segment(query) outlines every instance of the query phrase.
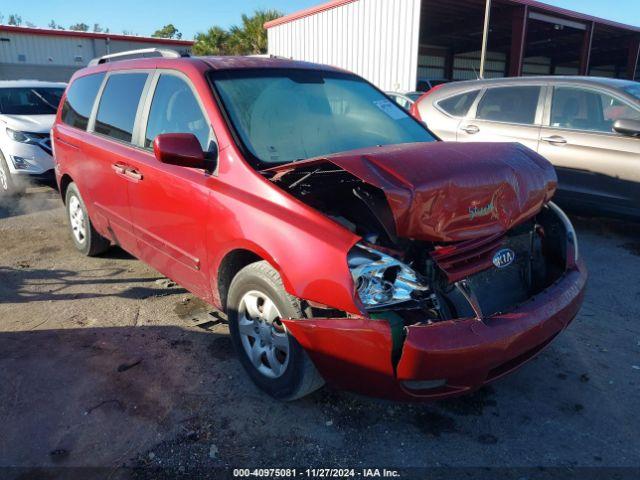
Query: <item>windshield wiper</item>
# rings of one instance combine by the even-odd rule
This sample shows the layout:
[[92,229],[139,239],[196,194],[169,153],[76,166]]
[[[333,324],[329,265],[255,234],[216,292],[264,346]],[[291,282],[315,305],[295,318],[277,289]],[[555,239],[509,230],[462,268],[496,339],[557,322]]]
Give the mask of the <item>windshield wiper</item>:
[[35,90],[31,88],[31,92],[35,95],[43,102],[50,107],[55,111],[57,111],[57,106],[54,105],[48,101],[40,94]]
[[299,179],[295,181],[288,186],[288,189],[292,189],[296,186],[310,177],[322,169],[319,167],[314,170],[308,173]]

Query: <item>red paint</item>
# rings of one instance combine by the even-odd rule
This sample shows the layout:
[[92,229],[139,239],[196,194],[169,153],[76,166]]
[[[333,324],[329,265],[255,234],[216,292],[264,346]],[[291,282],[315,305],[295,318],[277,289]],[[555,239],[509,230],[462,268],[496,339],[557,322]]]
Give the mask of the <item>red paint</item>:
[[[406,342],[396,372],[391,356],[392,346],[390,326],[385,320],[371,320],[360,309],[345,257],[360,238],[323,214],[291,196],[246,163],[216,103],[204,73],[213,68],[320,68],[309,64],[276,59],[210,58],[151,58],[112,62],[81,70],[70,80],[92,73],[116,70],[178,70],[187,77],[199,98],[217,139],[219,155],[215,174],[202,170],[200,147],[183,135],[167,135],[156,139],[153,150],[136,147],[67,126],[60,121],[60,111],[53,128],[58,183],[66,176],[76,182],[97,231],[216,307],[222,308],[217,275],[226,256],[239,250],[248,251],[272,264],[279,272],[286,290],[300,299],[349,313],[349,318],[284,320],[292,334],[305,347],[327,381],[341,387],[390,398],[422,398],[402,389],[399,379],[427,379],[450,374],[451,383],[428,395],[429,399],[461,393],[478,387],[521,363],[522,355],[540,347],[567,324],[580,306],[586,273],[571,264],[565,278],[516,311],[481,322],[468,320],[444,322],[429,326],[409,325]],[[385,191],[399,232],[417,238],[472,242],[449,245],[437,251],[438,261],[455,265],[455,256],[530,216],[552,196],[556,184],[550,165],[532,152],[512,145],[434,143],[384,147],[338,154],[297,164],[306,165],[329,161]],[[469,219],[469,202],[487,202],[494,198],[499,216]]]
[[455,282],[464,278],[472,274],[490,267],[492,264],[492,259],[493,253],[501,247],[503,243],[503,234],[499,233],[488,237],[461,242],[455,245],[436,250],[430,255],[446,275],[449,282]]
[[152,43],[166,45],[177,45],[191,47],[195,41],[171,39],[152,37],[142,37],[130,35],[125,35],[108,33],[88,32],[27,27],[6,25],[0,25],[0,32],[3,31],[17,33],[23,33],[31,35],[59,36],[68,37],[78,37],[94,39],[115,40],[144,43]]
[[388,396],[389,392],[397,388],[391,357],[391,334],[389,324],[385,321],[362,318],[349,318],[347,319],[321,319],[283,320],[288,329],[305,349],[327,382],[338,388],[348,389],[374,396]]
[[461,143],[433,142],[379,147],[330,155],[322,159],[315,159],[270,169],[275,172],[284,172],[319,163],[330,162],[370,184],[383,190],[390,204],[398,236],[422,240],[444,242],[460,241],[489,236],[504,232],[536,214],[553,195],[557,185],[557,177],[551,164],[534,152],[517,144]]
[[163,163],[193,168],[204,168],[205,159],[203,150],[197,138],[193,134],[177,133],[172,133],[168,134],[162,134],[157,136],[153,143],[154,153],[157,160]]
[[[287,327],[304,347],[327,382],[338,387],[369,395],[406,400],[439,399],[472,391],[517,369],[537,354],[574,319],[583,301],[586,276],[585,266],[581,264],[576,268],[571,270],[558,282],[544,292],[510,313],[492,316],[481,321],[474,319],[452,320],[429,325],[415,325],[407,327],[407,335],[397,368],[394,372],[390,356],[390,334],[388,325],[382,320],[360,319],[306,319],[285,321]],[[410,391],[402,385],[402,381],[418,381],[447,379],[445,386],[425,391]]]

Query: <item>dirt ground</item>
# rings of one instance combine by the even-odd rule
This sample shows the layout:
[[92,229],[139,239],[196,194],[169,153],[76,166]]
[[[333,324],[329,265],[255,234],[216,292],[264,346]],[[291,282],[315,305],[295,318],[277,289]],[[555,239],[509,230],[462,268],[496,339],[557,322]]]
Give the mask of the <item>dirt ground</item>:
[[536,467],[640,467],[640,229],[620,223],[590,219],[576,219],[581,251],[591,273],[585,305],[573,324],[533,361],[514,374],[468,397],[428,404],[404,404],[381,401],[325,388],[295,403],[280,404],[261,393],[249,382],[232,350],[226,325],[199,300],[117,248],[98,258],[84,258],[74,251],[66,227],[64,211],[56,191],[33,188],[20,202],[0,205],[0,473],[1,478],[34,478],[37,467],[96,467],[103,478],[158,478],[162,472],[174,475],[202,474],[238,467]]

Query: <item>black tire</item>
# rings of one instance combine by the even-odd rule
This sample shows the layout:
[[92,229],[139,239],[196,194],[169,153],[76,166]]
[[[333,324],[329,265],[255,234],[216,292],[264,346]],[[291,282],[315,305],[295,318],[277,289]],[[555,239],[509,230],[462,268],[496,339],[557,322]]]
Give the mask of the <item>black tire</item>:
[[[67,188],[65,198],[65,202],[71,237],[74,244],[77,250],[86,256],[96,256],[108,250],[111,244],[110,241],[98,233],[94,228],[90,219],[84,202],[75,183],[70,183]],[[84,236],[80,239],[76,238],[73,230],[71,218],[71,206],[74,205],[74,199],[78,202],[83,214],[85,223]]]
[[0,196],[14,196],[22,194],[25,190],[24,186],[17,183],[10,173],[6,159],[0,151]]
[[288,363],[280,377],[270,378],[259,371],[253,364],[243,346],[239,328],[239,311],[242,298],[250,291],[257,291],[267,296],[276,306],[282,317],[287,318],[300,318],[304,317],[299,300],[287,293],[284,288],[278,272],[265,260],[248,265],[235,276],[230,285],[227,303],[227,312],[231,337],[234,347],[243,366],[255,384],[261,389],[276,399],[286,401],[296,400],[322,387],[324,381],[304,350],[292,335],[287,335],[289,343]]

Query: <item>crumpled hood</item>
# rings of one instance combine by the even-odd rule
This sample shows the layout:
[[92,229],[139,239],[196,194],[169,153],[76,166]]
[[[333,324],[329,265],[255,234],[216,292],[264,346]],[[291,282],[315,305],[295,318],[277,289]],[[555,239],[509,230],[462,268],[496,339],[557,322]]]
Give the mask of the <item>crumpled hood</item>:
[[553,195],[557,186],[557,177],[551,164],[531,149],[515,143],[464,143],[434,142],[386,146],[346,152],[270,169],[280,174],[306,166],[330,162],[365,182],[381,189],[386,197],[393,215],[398,236],[411,239],[440,242],[451,242],[483,237],[506,231],[521,222],[534,216]]
[[6,126],[14,130],[36,133],[48,133],[51,129],[55,119],[55,115],[51,114],[43,115],[16,115],[0,114],[0,121],[5,123]]

